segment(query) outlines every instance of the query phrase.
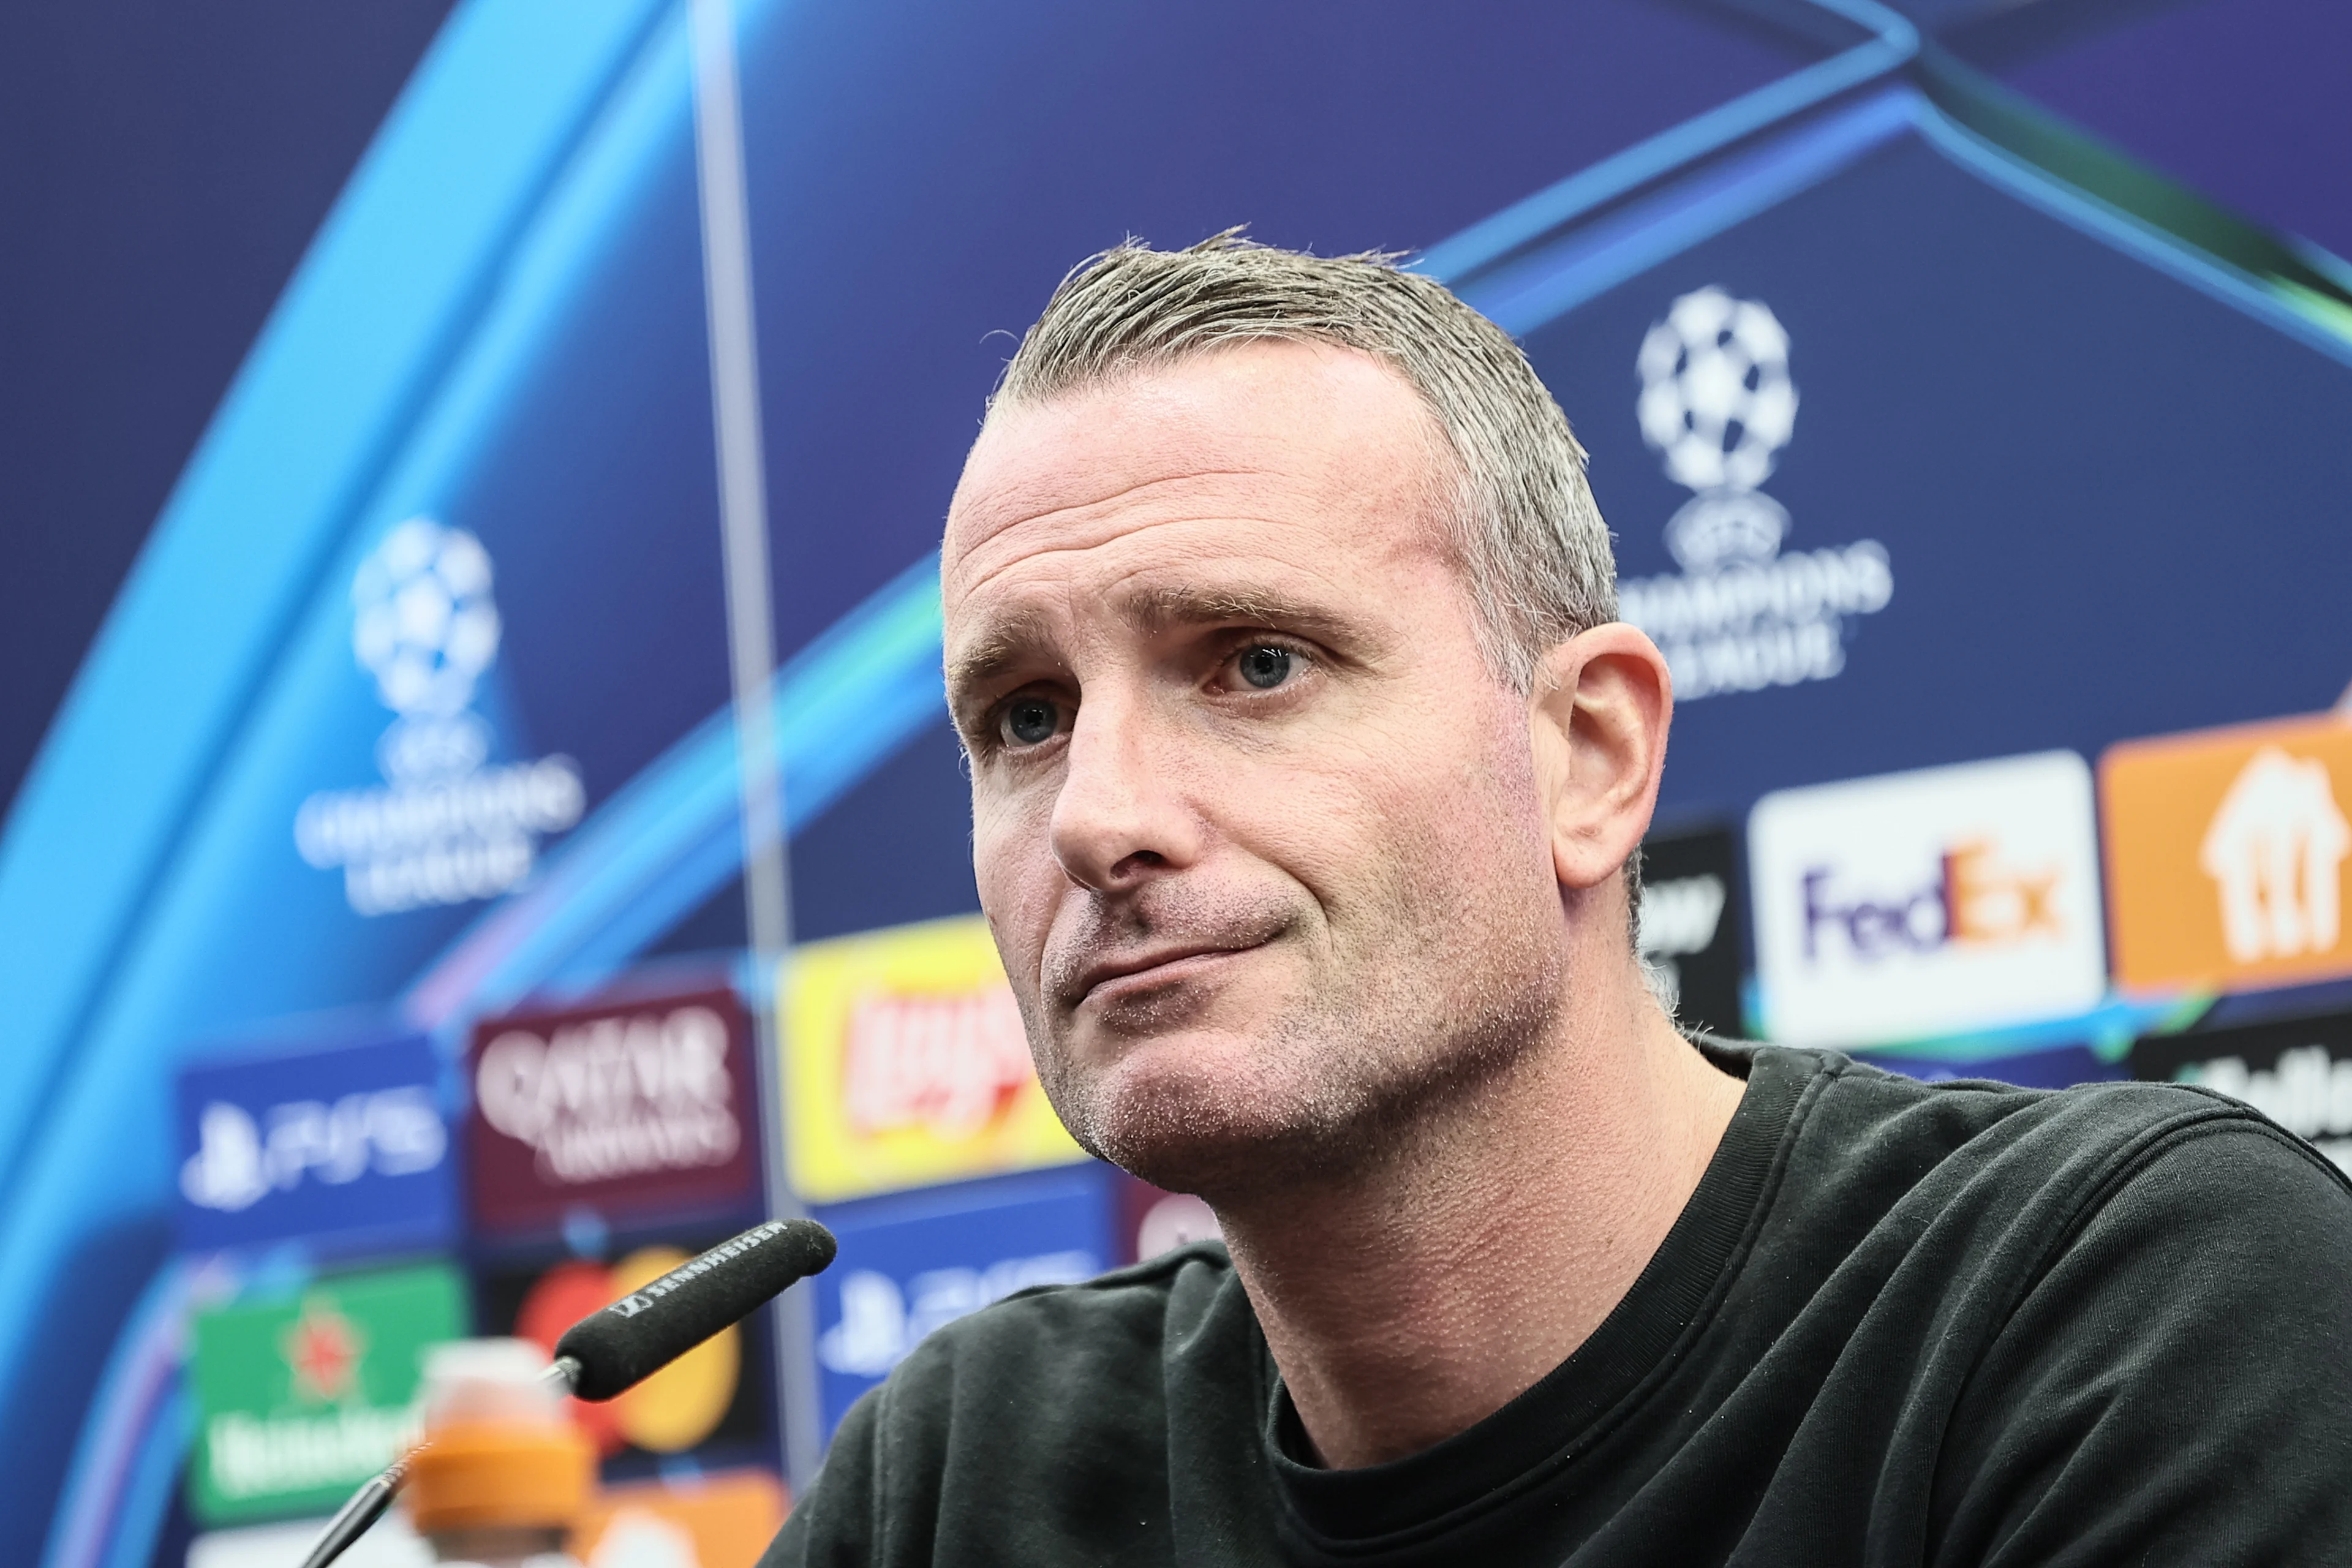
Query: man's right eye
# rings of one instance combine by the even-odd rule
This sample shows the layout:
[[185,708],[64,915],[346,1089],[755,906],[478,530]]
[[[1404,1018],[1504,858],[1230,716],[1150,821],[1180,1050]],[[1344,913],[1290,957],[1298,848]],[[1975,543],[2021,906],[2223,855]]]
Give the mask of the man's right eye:
[[1056,703],[1043,697],[1017,697],[1005,705],[1000,722],[1001,735],[1008,744],[1017,747],[1035,746],[1052,739],[1059,728],[1059,712]]

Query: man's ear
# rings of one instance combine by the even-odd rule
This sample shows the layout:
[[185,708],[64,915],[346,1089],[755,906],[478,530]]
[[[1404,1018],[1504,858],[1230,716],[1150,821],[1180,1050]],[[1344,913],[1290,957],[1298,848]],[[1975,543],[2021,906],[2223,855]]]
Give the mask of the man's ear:
[[1617,871],[1638,846],[1651,820],[1662,771],[1673,704],[1671,678],[1663,656],[1643,632],[1623,622],[1612,622],[1588,630],[1553,647],[1538,665],[1529,701],[1538,779],[1549,821],[1556,875],[1562,887],[1579,889],[1595,887]]

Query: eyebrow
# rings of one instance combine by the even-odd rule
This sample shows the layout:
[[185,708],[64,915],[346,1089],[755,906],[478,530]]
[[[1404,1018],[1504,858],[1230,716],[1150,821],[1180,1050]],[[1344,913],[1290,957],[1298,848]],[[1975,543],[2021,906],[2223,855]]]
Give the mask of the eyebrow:
[[951,706],[964,693],[989,683],[1032,657],[1050,641],[1045,616],[1034,611],[1019,611],[994,620],[985,630],[946,664],[945,685]]
[[[1258,590],[1173,585],[1141,588],[1120,595],[1114,605],[1118,618],[1137,632],[1150,637],[1178,626],[1235,623],[1284,630],[1336,641],[1344,639],[1349,623],[1343,616],[1308,603]],[[1016,611],[995,620],[949,662],[945,673],[950,702],[1038,656],[1052,641],[1047,617],[1034,611]]]
[[1177,585],[1142,588],[1122,598],[1117,612],[1131,627],[1149,636],[1181,626],[1244,623],[1308,633],[1338,633],[1346,625],[1342,617],[1326,609],[1276,594],[1248,589],[1225,589]]

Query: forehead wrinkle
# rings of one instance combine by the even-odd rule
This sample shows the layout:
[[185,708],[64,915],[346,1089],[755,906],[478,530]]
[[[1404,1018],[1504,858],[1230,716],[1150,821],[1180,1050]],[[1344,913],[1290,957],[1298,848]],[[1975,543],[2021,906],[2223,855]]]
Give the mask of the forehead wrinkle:
[[[1076,531],[1122,503],[1140,504],[1161,488],[1221,479],[1261,479],[1267,476],[1262,468],[1198,467],[1177,473],[1162,473],[1117,486],[1098,495],[1063,501],[1051,493],[1057,474],[1052,472],[1009,486],[1009,493],[982,493],[983,499],[970,507],[952,508],[949,532],[952,542],[958,522],[966,523],[974,535],[955,552],[965,559],[1016,530],[1057,524]],[[1054,548],[1085,548],[1082,544]],[[998,521],[996,513],[1011,513]]]

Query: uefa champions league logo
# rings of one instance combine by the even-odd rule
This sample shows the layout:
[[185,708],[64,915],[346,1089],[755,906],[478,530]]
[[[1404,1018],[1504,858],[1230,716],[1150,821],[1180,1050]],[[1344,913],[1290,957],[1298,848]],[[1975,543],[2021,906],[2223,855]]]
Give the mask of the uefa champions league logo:
[[488,727],[468,710],[478,680],[495,660],[502,626],[491,594],[491,565],[487,552],[472,533],[420,517],[400,523],[360,566],[352,584],[354,657],[373,677],[381,702],[399,717],[379,745],[379,761],[389,779],[422,784],[468,773],[488,754]]
[[1665,542],[1685,570],[1706,572],[1732,562],[1771,560],[1789,524],[1786,510],[1758,490],[1793,433],[1798,397],[1788,366],[1789,336],[1768,307],[1757,300],[1735,300],[1718,288],[1707,288],[1682,297],[1643,339],[1637,365],[1643,386],[1636,408],[1644,439],[1663,455],[1668,476],[1698,492],[1668,524]]
[[1679,297],[1645,334],[1637,355],[1639,426],[1670,478],[1696,492],[1665,524],[1665,542],[1683,574],[1621,583],[1621,615],[1656,638],[1673,670],[1677,696],[1685,699],[1833,678],[1845,667],[1845,616],[1875,613],[1892,597],[1892,575],[1885,551],[1874,541],[1781,555],[1791,521],[1786,508],[1760,489],[1793,436],[1799,396],[1790,368],[1790,337],[1769,306],[1710,286]]
[[453,714],[469,705],[477,681],[495,659],[501,628],[492,595],[490,558],[473,534],[419,517],[401,523],[361,566],[353,583],[353,649],[359,663],[373,675],[383,705],[398,713]]
[[1668,475],[1694,489],[1751,490],[1770,474],[1778,454],[1792,436],[1798,398],[1788,367],[1789,337],[1775,315],[1760,301],[1735,300],[1711,286],[1676,300],[1666,319],[1653,325],[1642,344],[1637,367],[1643,387],[1636,408],[1645,439],[1664,455]]
[[575,825],[585,802],[577,765],[564,756],[487,767],[491,728],[472,708],[478,684],[494,664],[503,627],[492,596],[491,560],[473,533],[419,516],[398,524],[360,564],[352,584],[353,656],[394,718],[376,749],[388,788],[321,792],[306,799],[294,826],[297,848],[312,866],[344,869],[347,897],[355,912],[374,915],[495,896],[520,885],[534,866],[538,837]]

